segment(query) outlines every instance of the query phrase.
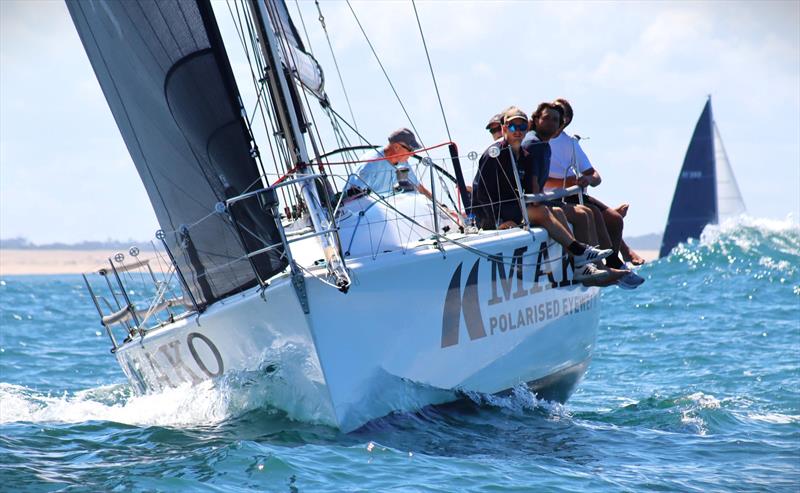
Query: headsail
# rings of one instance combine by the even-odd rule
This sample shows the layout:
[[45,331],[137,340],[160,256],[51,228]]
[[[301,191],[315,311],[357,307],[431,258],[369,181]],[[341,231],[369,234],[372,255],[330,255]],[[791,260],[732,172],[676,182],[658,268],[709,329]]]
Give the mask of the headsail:
[[723,221],[729,218],[737,216],[745,212],[746,208],[723,144],[721,138],[717,125],[714,122],[714,139],[717,185],[718,213],[718,220]]
[[146,189],[168,243],[196,301],[201,307],[223,297],[255,285],[259,276],[266,278],[286,267],[279,248],[249,261],[241,258],[248,252],[264,247],[262,240],[270,244],[281,243],[273,218],[251,204],[237,211],[237,218],[249,234],[240,236],[225,214],[213,213],[217,203],[262,185],[257,165],[251,153],[251,137],[242,116],[238,93],[209,0],[133,1],[86,0],[66,3],[117,124]]
[[717,223],[721,219],[733,216],[744,212],[744,204],[713,118],[710,96],[693,133],[678,180],[662,242],[659,257],[664,257],[677,245],[689,238],[698,238],[707,224]]

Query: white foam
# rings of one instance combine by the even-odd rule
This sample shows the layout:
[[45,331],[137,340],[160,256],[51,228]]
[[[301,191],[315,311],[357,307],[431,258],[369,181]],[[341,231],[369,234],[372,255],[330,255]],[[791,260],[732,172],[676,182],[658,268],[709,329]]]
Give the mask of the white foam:
[[757,218],[745,214],[730,218],[717,225],[711,224],[705,227],[700,238],[700,244],[706,246],[712,246],[724,239],[733,241],[737,246],[746,251],[755,246],[755,238],[751,235],[741,233],[749,230],[761,236],[780,235],[791,235],[796,237],[800,232],[800,225],[790,213],[784,220],[764,218]]
[[792,415],[788,415],[777,413],[757,414],[753,413],[746,415],[747,419],[754,421],[775,424],[788,424],[800,422],[800,416]]
[[708,395],[701,392],[697,392],[689,395],[686,398],[692,401],[697,404],[700,409],[716,409],[720,408],[720,402],[717,398],[712,395]]
[[538,399],[532,391],[522,382],[512,389],[511,393],[503,396],[467,391],[463,393],[475,403],[482,405],[488,405],[503,408],[518,413],[539,408],[547,411],[554,416],[561,417],[568,417],[570,416],[564,405],[554,402]]
[[47,422],[64,423],[74,423],[98,420],[109,421],[140,426],[174,426],[178,427],[216,424],[238,411],[237,406],[231,404],[230,393],[214,387],[210,381],[192,387],[188,385],[156,393],[133,397],[127,385],[110,385],[71,394],[66,392],[59,396],[40,393],[18,385],[0,383],[0,423],[23,422],[43,423]]

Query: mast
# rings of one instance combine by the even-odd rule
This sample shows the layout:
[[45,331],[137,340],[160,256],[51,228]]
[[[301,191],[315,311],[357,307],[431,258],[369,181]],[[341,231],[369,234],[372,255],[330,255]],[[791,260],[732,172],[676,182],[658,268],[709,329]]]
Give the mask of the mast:
[[[275,15],[276,9],[271,0],[249,0],[252,13],[256,21],[260,46],[267,64],[267,84],[274,103],[280,134],[286,142],[296,174],[301,177],[308,177],[314,175],[310,162],[301,125],[305,128],[305,123],[300,121],[303,102],[297,96],[296,87],[289,71],[282,66],[277,36],[273,28],[273,23],[269,21]],[[342,291],[346,291],[350,284],[349,276],[336,246],[337,242],[331,222],[327,217],[317,189],[312,180],[302,181],[301,189],[313,227],[321,242],[329,273],[334,277],[335,283]]]

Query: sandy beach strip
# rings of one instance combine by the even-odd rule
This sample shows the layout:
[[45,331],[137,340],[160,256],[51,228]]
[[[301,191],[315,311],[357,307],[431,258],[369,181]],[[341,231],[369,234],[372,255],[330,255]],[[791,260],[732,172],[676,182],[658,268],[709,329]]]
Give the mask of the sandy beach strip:
[[[102,267],[108,267],[108,258],[114,256],[117,251],[103,250],[69,250],[1,249],[0,254],[0,276],[17,275],[73,274],[87,273],[95,271]],[[638,254],[648,261],[656,260],[658,254],[658,250],[637,250]]]
[[[71,274],[89,273],[96,271],[101,268],[109,266],[108,258],[113,256],[119,251],[105,250],[87,250],[13,249],[0,249],[0,276],[19,275]],[[126,254],[126,261],[130,263],[131,257]],[[153,257],[148,255],[144,258]]]

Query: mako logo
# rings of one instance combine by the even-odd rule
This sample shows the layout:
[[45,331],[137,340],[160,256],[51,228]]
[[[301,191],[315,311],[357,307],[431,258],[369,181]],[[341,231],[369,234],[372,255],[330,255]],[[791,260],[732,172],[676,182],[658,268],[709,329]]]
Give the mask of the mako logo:
[[[486,301],[486,307],[489,311],[489,335],[495,335],[495,327],[504,332],[502,317],[498,314],[505,304],[511,302],[529,309],[530,315],[526,312],[523,321],[539,319],[529,301],[523,300],[547,289],[553,289],[574,284],[567,275],[571,264],[569,257],[564,256],[551,262],[546,241],[540,243],[538,250],[527,254],[529,246],[523,246],[515,249],[511,256],[504,256],[502,252],[488,256],[487,260],[491,267],[490,283],[484,283],[491,296]],[[486,337],[487,333],[480,307],[479,292],[479,267],[482,259],[476,259],[470,270],[462,292],[462,277],[463,263],[459,263],[451,278],[445,299],[442,322],[441,348],[457,345],[459,341],[462,315],[470,341]],[[560,280],[557,280],[552,268],[557,261],[560,265]],[[530,263],[535,256],[535,264]]]
[[458,344],[461,315],[463,315],[468,334],[471,340],[487,337],[480,309],[478,295],[478,279],[480,259],[477,259],[472,267],[467,278],[466,284],[462,297],[461,286],[461,278],[463,262],[459,264],[452,276],[446,296],[443,313],[441,347],[444,348]]

